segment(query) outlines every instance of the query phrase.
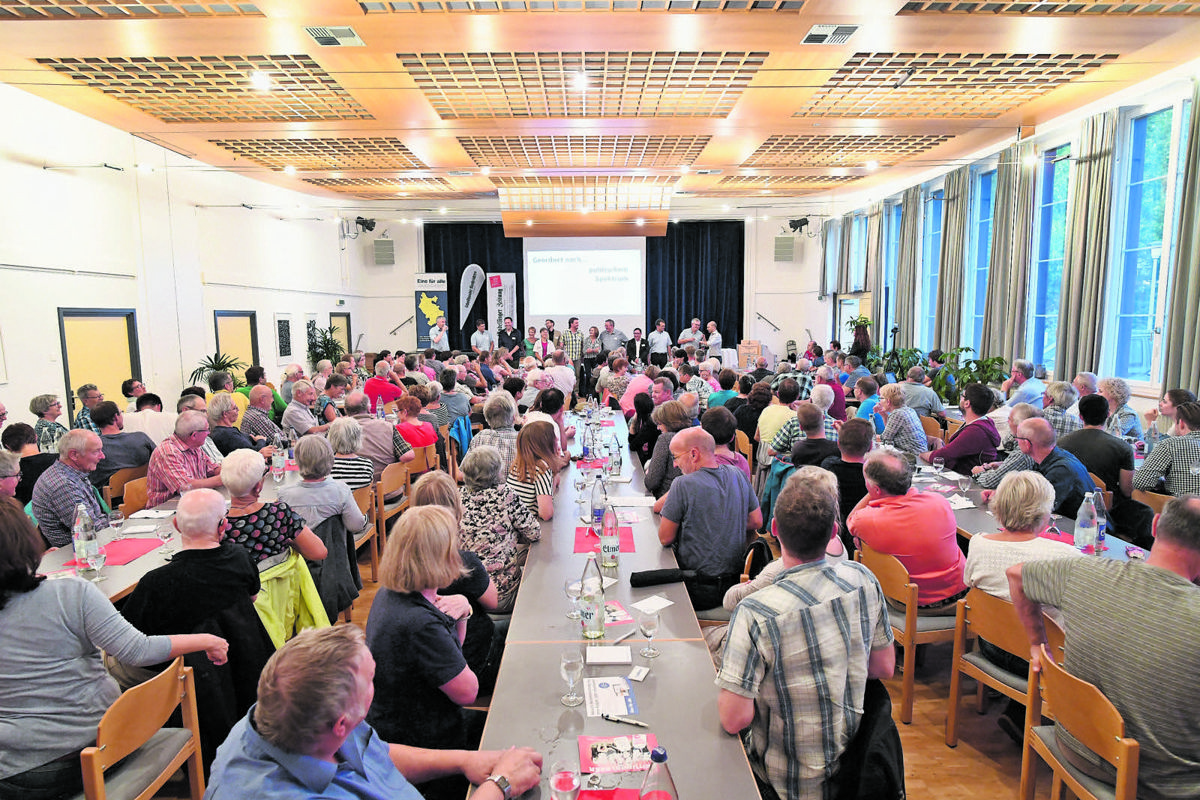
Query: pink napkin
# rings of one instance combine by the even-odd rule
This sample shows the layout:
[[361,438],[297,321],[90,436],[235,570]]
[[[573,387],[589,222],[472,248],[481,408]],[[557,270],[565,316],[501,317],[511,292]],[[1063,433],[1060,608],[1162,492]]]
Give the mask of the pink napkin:
[[[578,526],[576,530],[575,546],[573,552],[578,553],[599,552],[600,548],[599,538],[590,527]],[[620,552],[635,552],[633,536],[631,527],[618,527],[620,547]]]

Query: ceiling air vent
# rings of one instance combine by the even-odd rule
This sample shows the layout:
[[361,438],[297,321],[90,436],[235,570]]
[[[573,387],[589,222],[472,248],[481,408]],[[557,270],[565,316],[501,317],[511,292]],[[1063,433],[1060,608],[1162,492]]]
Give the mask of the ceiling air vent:
[[774,238],[774,261],[778,263],[781,262],[794,262],[795,240],[791,235],[781,235]]
[[374,264],[377,266],[389,266],[395,264],[395,244],[394,240],[383,238],[378,238],[373,241]]
[[321,46],[336,47],[358,47],[365,46],[365,42],[361,39],[351,27],[305,27],[306,32]]
[[448,176],[457,177],[467,177],[472,175],[474,173],[470,170],[449,170],[447,173]]
[[718,175],[722,174],[722,169],[697,169],[694,174],[701,175]]
[[845,45],[860,26],[854,25],[837,25],[819,24],[812,27],[802,40],[803,45]]

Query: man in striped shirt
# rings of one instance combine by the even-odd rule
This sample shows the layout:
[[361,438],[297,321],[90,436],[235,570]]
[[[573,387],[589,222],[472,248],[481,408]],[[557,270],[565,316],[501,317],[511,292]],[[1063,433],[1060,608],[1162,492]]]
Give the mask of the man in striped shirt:
[[867,678],[891,678],[895,662],[892,634],[882,588],[868,570],[853,561],[827,561],[824,547],[837,534],[838,501],[831,492],[810,482],[790,481],[777,498],[772,529],[780,541],[784,570],[773,584],[745,597],[732,614],[723,659],[715,684],[720,688],[718,711],[723,728],[732,735],[750,727],[745,746],[759,785],[768,784],[781,799],[821,800],[824,782],[833,776],[838,759],[859,727]]

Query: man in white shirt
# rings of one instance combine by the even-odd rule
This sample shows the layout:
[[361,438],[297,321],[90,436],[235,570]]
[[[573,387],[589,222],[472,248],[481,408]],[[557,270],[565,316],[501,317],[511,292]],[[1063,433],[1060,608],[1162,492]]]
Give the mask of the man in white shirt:
[[434,326],[429,330],[430,347],[438,353],[439,355],[449,353],[450,349],[450,339],[445,316],[439,316],[436,320]]
[[550,378],[553,386],[563,392],[564,397],[570,397],[576,385],[576,372],[570,365],[564,350],[557,350],[552,353],[550,361],[551,365],[544,368],[544,375]]
[[723,339],[717,328],[716,321],[710,321],[707,325],[708,337],[707,341],[708,347],[708,356],[721,362],[722,354]]
[[495,341],[493,335],[486,328],[486,322],[481,319],[476,319],[476,331],[472,335],[470,341],[472,350],[478,355],[485,355],[490,353],[495,347]]
[[672,347],[672,342],[669,334],[665,333],[665,321],[660,318],[655,321],[655,329],[649,334],[648,339],[650,351],[649,359],[651,364],[662,368],[667,365]]

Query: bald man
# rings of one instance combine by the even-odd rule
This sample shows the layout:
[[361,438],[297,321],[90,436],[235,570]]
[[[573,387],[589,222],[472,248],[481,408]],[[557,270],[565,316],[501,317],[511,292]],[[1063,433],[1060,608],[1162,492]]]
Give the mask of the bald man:
[[695,574],[685,575],[685,584],[695,609],[702,610],[719,606],[726,590],[739,581],[747,543],[756,536],[763,519],[758,500],[745,475],[738,468],[716,461],[714,438],[701,428],[690,428],[676,434],[671,440],[670,451],[682,473],[672,484],[661,512],[659,538],[662,545],[675,547],[679,567]]
[[276,437],[282,435],[281,429],[274,423],[270,416],[274,398],[274,390],[264,384],[251,387],[249,394],[249,405],[243,414],[240,426],[241,431],[253,440],[261,440],[269,445],[273,443]]
[[[1056,434],[1052,425],[1047,419],[1031,418],[1018,425],[1016,437],[1020,450],[1033,460],[1035,470],[1047,478],[1054,488],[1055,494],[1053,512],[1074,519],[1083,500],[1084,493],[1095,491],[1095,486],[1086,468],[1073,454],[1057,446]],[[986,492],[985,499],[990,498],[991,492]]]

